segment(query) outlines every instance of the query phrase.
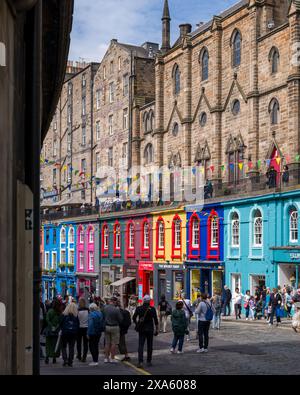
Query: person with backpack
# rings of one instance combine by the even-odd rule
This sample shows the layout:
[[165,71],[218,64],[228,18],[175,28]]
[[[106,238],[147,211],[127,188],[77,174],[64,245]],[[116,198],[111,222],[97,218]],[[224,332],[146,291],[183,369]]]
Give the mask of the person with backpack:
[[222,309],[221,292],[216,290],[214,291],[214,295],[211,300],[213,306],[215,311],[214,314],[212,324],[212,328],[215,329],[220,330],[221,315]]
[[[186,299],[185,297],[185,293],[183,292],[181,292],[181,297],[180,301],[184,302],[183,303],[183,309],[185,313],[187,321],[188,321],[188,329],[187,327],[188,333],[190,333],[190,327],[191,319],[193,316],[192,306],[191,303],[190,299]],[[187,337],[187,341],[190,341],[190,334],[188,334]],[[197,310],[198,309],[196,309],[195,314]]]
[[159,323],[160,332],[166,333],[167,322],[167,318],[169,314],[171,306],[170,306],[168,301],[166,299],[165,295],[161,295],[161,297],[160,301],[158,305],[158,309]]
[[137,368],[143,368],[143,362],[144,344],[147,339],[147,366],[152,366],[153,339],[153,337],[158,335],[158,324],[159,326],[156,310],[155,308],[150,306],[151,298],[149,295],[145,295],[143,299],[143,305],[138,307],[137,308],[133,316],[133,321],[136,326],[136,330],[139,334],[138,362]]
[[174,335],[172,346],[170,351],[171,353],[175,353],[176,347],[178,342],[178,349],[177,354],[181,354],[183,353],[184,335],[187,334],[188,328],[187,330],[188,322],[186,316],[183,310],[183,302],[179,300],[176,304],[176,310],[173,311],[171,317],[172,324],[172,328]]
[[93,362],[90,363],[89,366],[98,366],[99,354],[99,343],[101,335],[104,330],[104,317],[98,306],[94,302],[90,306],[90,312],[88,318],[88,324],[87,335],[89,343],[89,348],[92,356]]
[[208,302],[207,294],[203,293],[201,296],[201,301],[196,310],[199,317],[198,321],[199,343],[199,348],[196,353],[208,353],[209,337],[209,332],[210,324],[213,318],[215,311],[213,304],[209,301]]
[[129,311],[125,309],[121,308],[120,303],[119,304],[120,311],[123,317],[122,321],[119,326],[120,326],[120,337],[118,347],[119,347],[119,351],[121,355],[125,355],[122,361],[130,361],[131,359],[129,356],[127,348],[126,340],[126,336],[131,325],[131,316]]
[[[80,298],[79,301],[78,316],[80,325],[78,334],[77,343],[77,359],[82,362],[86,362],[87,355],[88,351],[88,341],[87,334],[88,324],[89,314],[89,310],[86,306],[86,302],[85,298]],[[82,342],[83,344],[83,355],[82,352]]]
[[[75,343],[78,335],[79,329],[79,325],[80,325],[78,317],[78,310],[76,304],[72,302],[72,303],[68,304],[65,309],[63,313],[63,318],[61,324],[61,338],[62,346],[63,366],[67,366],[72,367],[73,365],[74,353]],[[67,351],[67,346],[68,348],[68,354]]]

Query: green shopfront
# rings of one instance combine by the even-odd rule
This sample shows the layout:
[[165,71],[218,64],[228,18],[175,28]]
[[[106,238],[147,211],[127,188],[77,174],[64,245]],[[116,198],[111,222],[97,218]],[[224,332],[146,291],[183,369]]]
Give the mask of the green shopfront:
[[277,284],[282,287],[285,285],[290,285],[295,288],[300,288],[300,246],[296,247],[289,246],[287,247],[275,247],[271,248],[273,255],[273,262],[275,266],[275,272],[277,276]]

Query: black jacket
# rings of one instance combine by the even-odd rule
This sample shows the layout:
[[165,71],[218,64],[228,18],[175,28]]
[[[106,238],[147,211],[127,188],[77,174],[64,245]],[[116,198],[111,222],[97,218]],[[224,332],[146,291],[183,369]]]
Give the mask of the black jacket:
[[123,317],[123,319],[119,326],[120,326],[120,335],[124,335],[128,333],[128,330],[131,325],[131,316],[129,312],[130,311],[124,310],[126,309],[122,309],[120,310]]
[[271,293],[270,297],[269,306],[275,307],[280,306],[282,302],[282,298],[280,294],[278,292],[276,295],[273,293]]
[[133,321],[136,325],[138,321],[138,320],[144,317],[144,323],[141,328],[139,332],[154,332],[154,325],[158,327],[158,320],[157,316],[156,309],[148,305],[144,305],[137,307],[133,316]]

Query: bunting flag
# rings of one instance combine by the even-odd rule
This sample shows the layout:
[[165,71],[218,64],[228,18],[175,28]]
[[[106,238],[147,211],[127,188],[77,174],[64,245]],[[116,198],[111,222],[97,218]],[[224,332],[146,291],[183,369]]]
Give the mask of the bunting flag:
[[79,170],[75,170],[75,174],[76,176],[79,172]]
[[250,160],[248,163],[248,169],[251,170],[253,168],[253,164]]
[[286,158],[286,163],[289,164],[291,159],[290,155],[287,155]]
[[261,160],[259,160],[258,159],[257,164],[258,169],[260,169],[261,165]]
[[192,169],[192,174],[195,175],[196,173],[196,168],[194,166]]
[[202,166],[200,170],[203,175],[205,172],[204,166],[203,168]]
[[278,157],[276,159],[277,164],[279,165],[281,161],[281,159],[282,158]]
[[266,162],[267,167],[269,167],[271,162],[271,160],[269,159],[267,159]]
[[225,170],[225,165],[221,165],[221,171],[224,172]]
[[300,155],[298,154],[295,159],[296,159],[297,163],[299,161],[300,157]]
[[231,162],[229,166],[232,171],[234,168],[234,164],[232,163]]
[[238,166],[239,164],[239,169],[242,170],[243,170],[243,165],[244,167],[243,163],[239,163]]
[[210,166],[210,169],[213,173],[215,168],[212,164],[212,166]]

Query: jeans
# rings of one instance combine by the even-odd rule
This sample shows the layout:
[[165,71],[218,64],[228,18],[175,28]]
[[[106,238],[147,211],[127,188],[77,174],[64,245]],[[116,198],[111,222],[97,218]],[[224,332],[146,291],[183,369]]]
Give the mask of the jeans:
[[[64,362],[67,362],[72,365],[74,357],[74,352],[75,344],[77,337],[77,335],[62,335],[61,339],[62,343],[62,355]],[[68,346],[68,350],[69,356],[67,353],[67,348]]]
[[254,320],[255,316],[255,310],[250,308],[249,311],[249,313],[250,319]]
[[[80,360],[82,356],[83,361],[84,359],[85,361],[87,356],[88,350],[88,345],[87,332],[87,328],[80,328],[79,331],[77,338],[77,355]],[[82,341],[83,343],[83,356],[82,353]]]
[[177,344],[178,343],[179,343],[178,346],[178,351],[182,351],[184,342],[184,335],[180,335],[180,336],[174,334],[174,338],[172,343],[172,347],[175,351]]
[[198,321],[199,342],[199,348],[202,349],[206,349],[208,348],[209,340],[209,335],[210,321]]
[[[231,307],[230,302],[225,302],[224,307],[224,313],[223,311],[224,316],[228,315],[229,317],[231,314]],[[228,313],[227,315],[227,311],[228,309]]]
[[236,319],[241,318],[241,304],[234,304],[235,313]]
[[273,325],[274,314],[276,317],[277,324],[278,323],[282,322],[281,321],[280,317],[277,316],[277,310],[278,306],[272,306],[272,308],[270,316],[270,324]]
[[212,328],[215,329],[220,329],[221,316],[221,312],[216,312],[213,317]]
[[250,317],[249,316],[250,307],[249,306],[245,308],[246,314],[246,318]]
[[126,342],[126,334],[122,334],[120,335],[119,346],[119,351],[121,355],[127,355],[128,353]]
[[89,346],[90,350],[93,360],[93,362],[98,362],[99,356],[99,343],[101,335],[97,335],[93,336],[89,336]]
[[145,342],[147,339],[147,362],[151,362],[152,358],[153,346],[153,339],[154,333],[152,332],[140,332],[139,335],[139,342],[138,355],[139,363],[143,363],[143,359],[144,347]]

